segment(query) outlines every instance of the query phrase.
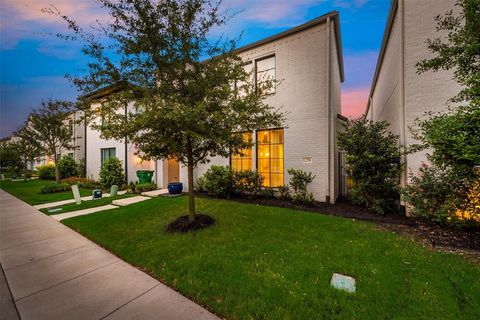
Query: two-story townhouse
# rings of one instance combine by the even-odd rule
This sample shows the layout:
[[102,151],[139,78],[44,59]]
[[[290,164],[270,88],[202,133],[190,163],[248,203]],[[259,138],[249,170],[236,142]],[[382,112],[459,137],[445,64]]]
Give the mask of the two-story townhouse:
[[[455,10],[455,0],[392,0],[386,27],[370,93],[366,113],[367,119],[377,121],[384,120],[390,123],[390,131],[399,135],[399,143],[403,146],[410,146],[417,143],[409,129],[415,125],[415,119],[424,117],[426,112],[441,112],[447,110],[447,102],[460,91],[460,85],[454,80],[453,72],[443,70],[418,74],[416,64],[423,59],[432,57],[432,53],[427,48],[426,40],[442,36],[437,31],[435,17],[450,10]],[[408,169],[404,171],[401,181],[403,186],[408,183],[408,172],[417,173],[422,163],[427,162],[426,151],[410,154],[403,157]]]
[[[344,79],[342,47],[341,43],[339,13],[334,11],[296,27],[237,49],[237,53],[245,62],[246,68],[253,71],[253,81],[261,82],[266,76],[277,80],[278,84],[266,99],[267,103],[273,107],[282,107],[288,116],[282,128],[259,128],[255,132],[245,133],[255,142],[252,148],[243,152],[243,156],[233,155],[229,158],[215,157],[207,164],[198,166],[193,174],[197,177],[202,176],[211,165],[229,165],[235,170],[250,169],[257,170],[265,179],[264,183],[265,187],[281,187],[289,182],[288,168],[299,168],[313,173],[316,177],[309,189],[318,201],[335,202],[339,191],[338,156],[336,136],[341,107],[340,94],[340,86]],[[187,169],[172,160],[141,161],[135,154],[138,150],[126,139],[119,141],[100,139],[100,133],[88,127],[86,137],[86,154],[87,176],[98,180],[100,165],[105,159],[114,156],[121,160],[125,168],[128,181],[136,181],[136,170],[155,170],[154,179],[159,187],[165,187],[169,182],[178,181],[182,182],[187,186]],[[90,102],[92,108],[100,107],[102,99],[113,91],[122,88],[108,87],[83,98]],[[125,112],[132,106],[127,106]]]

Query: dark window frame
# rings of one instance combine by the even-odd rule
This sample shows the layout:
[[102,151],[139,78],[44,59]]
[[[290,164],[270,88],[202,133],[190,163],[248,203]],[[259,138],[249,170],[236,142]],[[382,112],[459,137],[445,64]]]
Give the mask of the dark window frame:
[[[101,164],[102,164],[107,160],[113,157],[117,157],[116,156],[116,149],[115,147],[111,147],[109,148],[100,148],[101,158]],[[107,149],[108,151],[108,156],[109,157],[105,158],[104,153]],[[113,156],[111,153],[113,149]]]

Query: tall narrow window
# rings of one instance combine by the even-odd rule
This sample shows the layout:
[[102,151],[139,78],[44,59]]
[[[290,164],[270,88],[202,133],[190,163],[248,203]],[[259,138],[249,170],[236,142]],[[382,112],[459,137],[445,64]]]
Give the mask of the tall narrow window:
[[258,171],[264,178],[264,186],[269,187],[279,187],[284,185],[284,154],[283,133],[283,129],[274,129],[270,130],[263,130],[257,131],[257,142],[258,146],[257,151],[257,165]]
[[256,87],[264,90],[266,94],[271,94],[275,93],[276,68],[276,63],[275,56],[271,56],[263,59],[256,60]]
[[109,158],[116,157],[116,148],[102,148],[101,151],[101,162],[103,165],[104,161],[105,161],[109,159]]
[[[245,170],[252,170],[252,148],[250,147],[251,148],[241,149],[239,153],[232,153],[231,156],[231,166],[232,170],[240,171]],[[243,140],[251,142],[252,140],[252,133],[250,132],[246,132],[244,133],[243,134]]]

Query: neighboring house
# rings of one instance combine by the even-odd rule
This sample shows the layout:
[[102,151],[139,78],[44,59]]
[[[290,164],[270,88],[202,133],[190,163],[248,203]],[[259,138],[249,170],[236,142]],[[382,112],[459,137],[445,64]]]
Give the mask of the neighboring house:
[[[411,133],[409,128],[413,126],[416,118],[423,117],[426,112],[440,112],[447,110],[447,102],[460,91],[460,87],[453,77],[453,72],[442,70],[418,74],[416,64],[423,59],[433,56],[427,48],[426,40],[439,37],[434,19],[438,15],[454,9],[455,0],[392,0],[386,28],[379,56],[369,97],[366,114],[367,119],[376,121],[385,120],[390,123],[390,130],[399,136],[399,145],[408,146],[417,143]],[[404,171],[401,181],[403,186],[408,182],[407,172],[412,172],[416,174],[423,161],[427,162],[425,151],[407,155],[404,160],[408,169]]]
[[[309,189],[318,201],[335,202],[339,192],[338,153],[336,142],[336,134],[339,121],[345,121],[339,115],[341,106],[340,97],[340,86],[344,79],[339,16],[338,12],[334,11],[299,26],[262,40],[237,49],[237,53],[245,61],[247,69],[255,71],[255,81],[259,82],[267,76],[276,79],[279,83],[265,101],[273,107],[281,107],[287,114],[287,119],[283,128],[261,128],[245,135],[252,138],[255,143],[253,149],[242,152],[243,156],[233,155],[229,158],[215,157],[207,164],[198,166],[194,173],[195,177],[202,176],[211,165],[230,165],[234,170],[249,169],[257,170],[265,179],[264,186],[269,187],[279,187],[288,183],[290,178],[287,172],[288,168],[299,168],[313,173],[316,177]],[[165,187],[169,182],[182,181],[187,188],[187,169],[172,160],[140,161],[135,154],[138,150],[126,139],[119,141],[100,139],[100,133],[88,127],[86,137],[86,154],[87,176],[98,180],[100,165],[105,159],[114,156],[120,159],[125,167],[128,181],[137,181],[136,170],[155,170],[154,179],[159,187]],[[114,90],[122,90],[110,87],[85,97],[91,104],[92,108],[101,107],[102,99]],[[96,119],[97,123],[103,119]]]
[[85,140],[84,138],[86,133],[85,129],[84,118],[84,111],[75,111],[77,112],[72,112],[68,118],[64,122],[67,127],[71,136],[71,143],[76,147],[70,150],[66,149],[61,151],[61,156],[69,156],[78,161],[83,161],[85,158]]

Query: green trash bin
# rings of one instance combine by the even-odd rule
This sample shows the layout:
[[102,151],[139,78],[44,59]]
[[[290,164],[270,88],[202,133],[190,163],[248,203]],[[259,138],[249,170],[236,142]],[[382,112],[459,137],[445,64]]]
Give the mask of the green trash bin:
[[151,180],[153,176],[154,171],[144,170],[137,170],[136,173],[140,184],[147,183],[151,183]]

